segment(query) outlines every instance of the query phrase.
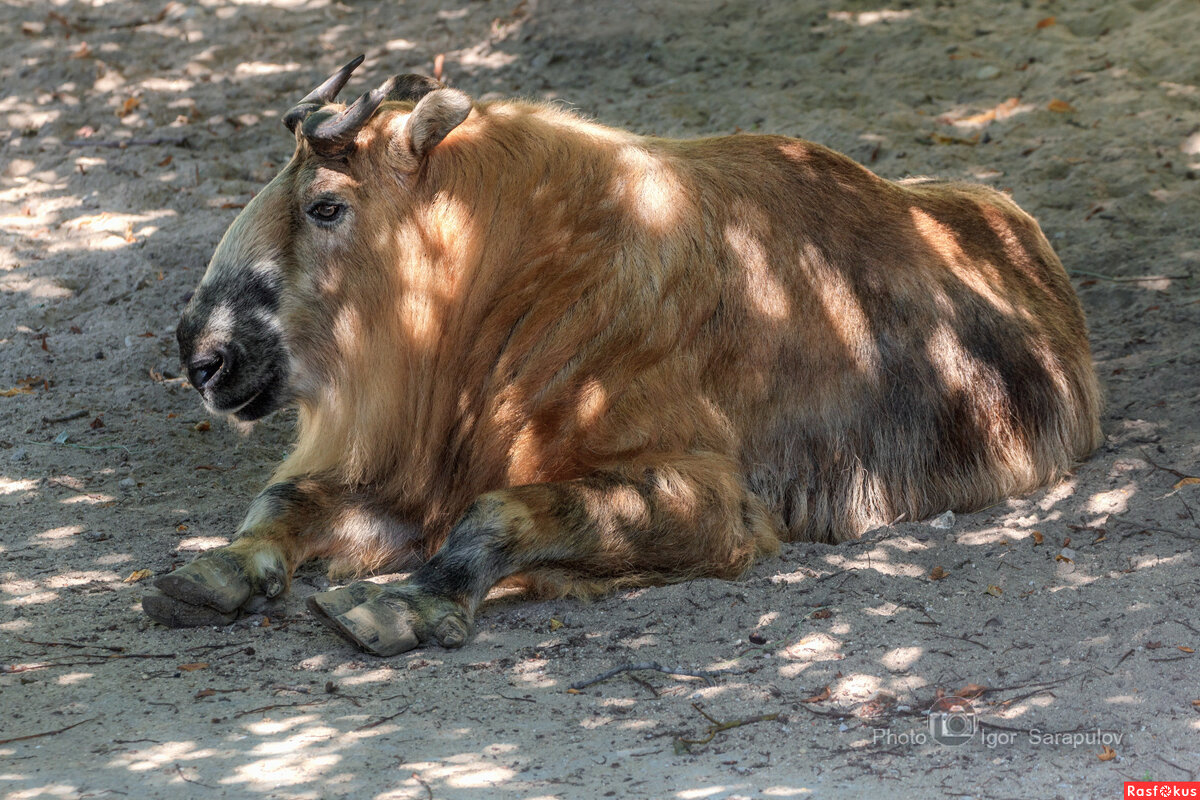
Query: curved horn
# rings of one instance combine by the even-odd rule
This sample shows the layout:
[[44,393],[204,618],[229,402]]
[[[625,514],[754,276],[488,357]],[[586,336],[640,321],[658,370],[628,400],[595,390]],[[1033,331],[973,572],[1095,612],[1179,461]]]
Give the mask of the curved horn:
[[351,149],[358,131],[367,123],[378,108],[395,88],[398,79],[394,75],[376,89],[362,95],[343,111],[337,114],[312,114],[305,119],[302,128],[303,134],[317,153],[326,156],[343,155]]
[[283,116],[282,121],[294,134],[296,128],[307,116],[327,103],[333,102],[337,95],[348,81],[353,71],[364,62],[364,55],[360,55],[346,64],[316,88],[304,97]]

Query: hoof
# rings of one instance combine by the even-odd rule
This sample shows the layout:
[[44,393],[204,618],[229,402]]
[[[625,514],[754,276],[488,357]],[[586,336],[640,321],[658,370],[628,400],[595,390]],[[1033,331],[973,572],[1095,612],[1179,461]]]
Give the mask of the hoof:
[[252,590],[251,583],[242,564],[230,553],[216,552],[201,556],[183,567],[157,579],[154,584],[164,595],[194,606],[206,606],[224,614],[234,612],[250,597]]
[[461,647],[470,636],[470,626],[459,606],[451,601],[425,595],[409,585],[392,590],[369,582],[358,582],[342,589],[312,595],[308,600],[310,610],[339,634],[357,647],[377,656],[386,657],[405,652],[432,641],[447,647]]
[[239,616],[238,612],[224,613],[210,607],[190,604],[171,597],[152,589],[142,599],[142,607],[145,614],[156,621],[170,628],[178,628],[208,626],[223,626],[234,622]]

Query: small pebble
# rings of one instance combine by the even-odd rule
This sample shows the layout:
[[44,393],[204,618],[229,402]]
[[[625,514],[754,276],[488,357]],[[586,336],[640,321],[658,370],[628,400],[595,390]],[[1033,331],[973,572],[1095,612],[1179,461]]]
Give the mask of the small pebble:
[[16,463],[27,459],[28,455],[26,448],[16,448],[10,455],[9,461]]
[[953,528],[955,521],[955,514],[951,511],[947,511],[930,521],[929,526],[940,529],[948,529]]
[[92,542],[101,542],[107,540],[112,537],[109,533],[100,531],[88,531],[83,534],[83,538],[87,541]]
[[993,65],[985,65],[978,70],[976,74],[977,78],[984,80],[990,80],[1000,75],[1000,69]]
[[127,477],[120,480],[118,485],[121,489],[130,490],[136,488],[137,483],[135,479],[131,477]]

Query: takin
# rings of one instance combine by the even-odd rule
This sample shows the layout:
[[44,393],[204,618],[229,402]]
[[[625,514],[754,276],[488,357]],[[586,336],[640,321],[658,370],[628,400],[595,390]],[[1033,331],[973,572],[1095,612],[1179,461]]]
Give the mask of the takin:
[[311,596],[308,607],[326,623],[365,651],[384,657],[423,645],[462,646],[481,601],[501,581],[539,591],[584,593],[705,576],[733,579],[786,540],[843,541],[890,523],[979,508],[1053,482],[1099,446],[1101,401],[1081,307],[1062,266],[1036,222],[1001,193],[971,184],[889,182],[827,147],[783,136],[741,135],[683,141],[642,136],[598,125],[558,108],[522,101],[479,102],[428,77],[397,75],[347,106],[335,102],[359,56],[283,116],[297,143],[291,162],[242,210],[221,241],[177,328],[183,368],[209,410],[250,422],[288,405],[298,407],[297,444],[250,506],[232,542],[159,579],[142,603],[149,616],[171,627],[224,623],[286,591],[299,564],[326,557],[335,576],[405,568],[408,579],[387,585],[364,581]]

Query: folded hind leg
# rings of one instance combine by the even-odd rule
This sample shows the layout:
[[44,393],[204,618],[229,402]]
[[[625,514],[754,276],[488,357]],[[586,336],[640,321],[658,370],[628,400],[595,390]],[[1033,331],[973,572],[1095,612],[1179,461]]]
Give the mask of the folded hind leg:
[[525,575],[563,588],[669,581],[700,576],[732,578],[742,573],[758,553],[773,552],[778,544],[778,524],[762,502],[746,488],[725,458],[696,456],[649,465],[639,464],[571,481],[523,485],[481,495],[456,524],[442,547],[404,583],[388,586],[361,583],[310,597],[310,607],[344,636],[370,652],[387,656],[430,642],[452,647],[463,645],[471,632],[475,611],[491,587],[509,576]]

